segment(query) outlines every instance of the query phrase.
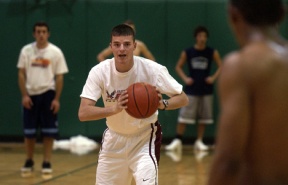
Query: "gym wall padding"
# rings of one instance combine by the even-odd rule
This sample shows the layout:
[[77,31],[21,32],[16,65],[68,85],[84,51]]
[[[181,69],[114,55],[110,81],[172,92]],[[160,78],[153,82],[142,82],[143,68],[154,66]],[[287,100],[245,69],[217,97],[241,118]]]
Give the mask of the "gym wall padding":
[[[79,97],[89,71],[97,63],[96,56],[103,48],[108,46],[110,39],[110,31],[112,27],[129,19],[135,22],[137,34],[137,39],[144,41],[155,57],[156,61],[166,66],[170,72],[179,82],[183,83],[175,72],[174,68],[181,51],[194,44],[193,29],[198,25],[205,25],[210,31],[209,45],[217,49],[223,58],[229,52],[238,48],[228,25],[226,13],[227,1],[223,0],[69,0],[65,1],[49,0],[0,0],[0,20],[1,24],[0,35],[0,53],[2,65],[0,99],[1,104],[0,111],[0,138],[22,138],[21,103],[21,95],[18,87],[16,66],[20,50],[25,44],[33,42],[32,27],[36,21],[44,20],[49,24],[51,33],[50,41],[62,49],[68,64],[69,72],[65,77],[64,87],[61,99],[61,109],[59,115],[60,138],[68,138],[79,134],[94,138],[101,139],[102,133],[106,128],[105,120],[86,122],[79,122],[78,117]],[[172,111],[161,111],[159,119],[162,124],[164,140],[175,136],[178,110]],[[215,91],[215,97],[214,112],[215,124],[208,126],[205,134],[206,138],[214,138],[217,127],[217,119],[219,114],[217,91]],[[184,137],[193,138],[196,134],[196,126],[188,126]],[[287,30],[287,20],[280,26],[285,37]],[[100,100],[99,104],[104,105]]]

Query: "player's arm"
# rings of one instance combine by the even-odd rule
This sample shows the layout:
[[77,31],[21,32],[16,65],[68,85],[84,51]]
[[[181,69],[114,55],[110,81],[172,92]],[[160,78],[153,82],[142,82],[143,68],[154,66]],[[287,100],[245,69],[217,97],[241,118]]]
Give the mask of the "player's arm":
[[99,62],[101,62],[111,55],[112,55],[112,51],[110,47],[110,46],[106,48],[101,51],[97,56],[98,63]]
[[239,184],[237,181],[240,175],[243,163],[242,160],[245,155],[245,150],[248,140],[250,117],[250,96],[248,86],[248,81],[245,72],[246,70],[241,66],[241,62],[236,54],[228,57],[225,61],[219,80],[219,90],[221,110],[218,129],[217,133],[215,153],[208,182],[208,185],[217,185],[230,184],[228,185]]
[[25,68],[19,68],[18,71],[18,83],[19,87],[22,97],[22,104],[25,108],[30,109],[33,104],[31,99],[27,91],[26,86],[26,72]]
[[119,97],[117,102],[115,105],[107,107],[99,107],[94,105],[96,105],[96,101],[86,98],[81,98],[78,114],[79,120],[82,121],[86,121],[97,120],[105,118],[111,116],[120,112],[124,109],[127,108],[126,105],[128,101],[127,97],[128,97],[127,93],[125,90]]
[[54,114],[58,112],[60,108],[60,102],[59,102],[63,87],[64,80],[63,79],[63,74],[59,74],[55,76],[55,96],[52,102],[51,103],[51,110],[53,110]]
[[218,77],[220,73],[222,64],[222,60],[218,51],[216,50],[214,50],[213,55],[213,59],[215,62],[217,66],[217,69],[213,75],[209,76],[207,80],[208,82],[208,83],[212,84]]
[[184,71],[183,68],[184,64],[186,63],[187,57],[186,52],[184,51],[182,51],[175,67],[176,72],[184,82],[187,85],[191,85],[193,83],[193,79],[187,76]]
[[163,101],[161,100],[163,99],[161,99],[158,109],[163,110],[163,109],[168,110],[172,110],[177,109],[184,106],[188,105],[189,100],[188,99],[187,95],[182,90],[181,94],[175,95],[171,97],[167,100],[167,105],[165,105]]
[[18,73],[18,83],[19,87],[22,97],[27,96],[28,96],[28,93],[26,89],[26,73],[24,68],[19,68]]
[[143,55],[145,58],[155,61],[155,58],[146,45],[142,42],[137,41],[139,42],[136,44],[140,47],[141,55]]

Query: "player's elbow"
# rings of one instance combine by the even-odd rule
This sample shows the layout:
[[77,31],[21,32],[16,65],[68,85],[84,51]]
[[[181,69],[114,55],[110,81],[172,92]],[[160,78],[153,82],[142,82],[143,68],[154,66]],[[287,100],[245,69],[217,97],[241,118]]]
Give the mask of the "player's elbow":
[[217,171],[219,171],[219,172],[227,175],[233,177],[233,176],[237,176],[241,170],[241,164],[242,164],[240,160],[236,158],[234,158],[234,159],[226,155],[224,158],[224,156],[220,157],[216,157],[215,162],[217,165],[218,163]]
[[101,62],[102,61],[100,57],[98,55],[96,58],[98,62]]
[[178,72],[179,68],[177,64],[174,68],[175,71]]
[[82,122],[87,121],[85,112],[80,108],[78,112],[78,119]]
[[189,104],[189,100],[187,96],[186,95],[185,99],[184,103],[185,101],[184,105],[185,104],[184,106],[187,106]]
[[103,62],[101,61],[105,60],[105,58],[102,54],[98,54],[97,57],[98,62]]
[[234,178],[238,176],[239,176],[239,174],[241,170],[241,165],[239,161],[226,161],[225,163],[225,161],[221,164],[220,165],[218,169],[220,173],[225,174],[225,176],[232,178]]
[[149,58],[151,60],[155,62],[156,62],[156,61],[155,57],[151,55]]
[[176,69],[174,70],[178,73],[183,69],[177,64],[174,69]]
[[182,101],[182,106],[187,106],[189,103],[189,99],[187,95],[183,92],[182,93],[182,99],[181,103]]

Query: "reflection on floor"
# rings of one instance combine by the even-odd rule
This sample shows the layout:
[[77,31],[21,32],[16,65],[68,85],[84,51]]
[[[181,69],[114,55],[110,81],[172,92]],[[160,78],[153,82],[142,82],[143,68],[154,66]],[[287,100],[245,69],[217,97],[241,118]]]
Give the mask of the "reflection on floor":
[[[53,176],[48,177],[44,177],[41,175],[42,153],[42,145],[36,144],[34,160],[35,161],[34,170],[30,177],[22,178],[20,171],[25,159],[24,148],[22,143],[0,143],[0,185],[38,185],[42,184],[55,185],[95,185],[95,176],[99,146],[84,153],[80,151],[77,152],[69,150],[65,150],[57,148],[53,152],[52,166],[53,170]],[[168,151],[164,151],[164,146],[162,146],[160,163],[159,170],[159,185],[204,185],[207,179],[207,176],[213,153],[211,151],[205,152],[200,152],[194,151],[192,145],[185,145],[182,151],[178,152]]]

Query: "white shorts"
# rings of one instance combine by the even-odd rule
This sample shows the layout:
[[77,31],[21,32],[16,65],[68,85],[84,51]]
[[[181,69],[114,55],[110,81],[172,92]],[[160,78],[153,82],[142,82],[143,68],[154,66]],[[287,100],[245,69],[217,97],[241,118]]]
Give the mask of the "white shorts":
[[197,96],[188,95],[189,100],[189,104],[186,106],[181,108],[179,112],[178,121],[179,123],[194,124],[196,123],[196,119],[198,119],[198,122],[202,124],[212,124],[213,122],[213,95]]
[[99,155],[96,177],[96,185],[130,185],[132,181],[133,176],[137,185],[158,185],[158,167],[160,155],[160,151],[162,136],[162,132],[160,124],[159,125],[157,121],[145,130],[140,133],[133,135],[125,135],[116,133],[108,129],[104,132],[103,137],[102,146]]

